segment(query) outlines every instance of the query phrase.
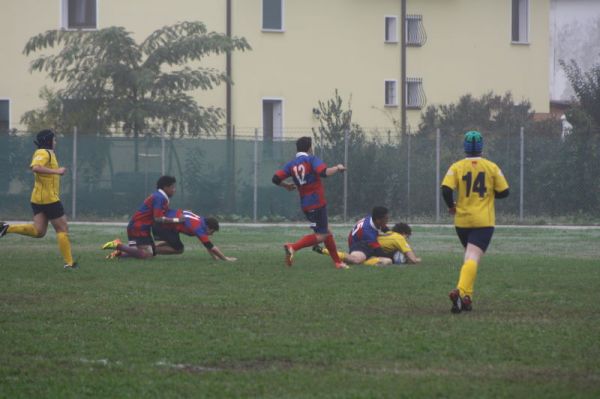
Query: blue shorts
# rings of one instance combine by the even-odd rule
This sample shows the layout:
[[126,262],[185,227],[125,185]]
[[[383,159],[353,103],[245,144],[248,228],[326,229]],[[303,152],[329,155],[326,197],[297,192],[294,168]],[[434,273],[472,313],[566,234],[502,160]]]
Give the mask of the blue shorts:
[[455,227],[458,236],[460,240],[462,245],[466,248],[467,244],[471,244],[476,246],[484,252],[486,251],[489,245],[494,231],[494,227],[471,228],[467,228]]
[[367,241],[358,241],[350,245],[349,250],[350,253],[355,252],[360,252],[364,253],[367,259],[371,257],[387,257],[383,251],[380,247],[374,248],[369,245]]
[[311,222],[310,226],[314,231],[315,233],[320,234],[328,234],[329,232],[328,226],[327,209],[325,205],[323,207],[316,209],[304,212],[307,219]]

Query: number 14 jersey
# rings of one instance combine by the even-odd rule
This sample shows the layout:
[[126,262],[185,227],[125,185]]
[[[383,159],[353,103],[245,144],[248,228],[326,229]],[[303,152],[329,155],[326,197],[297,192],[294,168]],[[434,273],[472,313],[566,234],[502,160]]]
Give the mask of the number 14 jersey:
[[298,152],[293,160],[289,162],[281,169],[274,172],[282,181],[289,177],[292,177],[300,195],[301,207],[304,212],[320,208],[326,205],[323,185],[320,176],[327,169],[327,165],[316,156],[303,152]]
[[442,182],[442,186],[446,186],[457,192],[455,222],[455,226],[464,228],[487,227],[495,227],[495,209],[494,205],[495,197],[494,192],[502,192],[509,188],[508,183],[499,167],[493,162],[480,157],[468,157],[451,165]]

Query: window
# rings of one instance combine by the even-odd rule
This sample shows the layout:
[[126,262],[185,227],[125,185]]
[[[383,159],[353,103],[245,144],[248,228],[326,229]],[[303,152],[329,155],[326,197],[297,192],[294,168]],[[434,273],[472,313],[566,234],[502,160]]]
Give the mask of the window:
[[0,99],[0,134],[5,134],[9,132],[10,126],[10,101],[5,99]]
[[421,78],[406,78],[406,109],[420,109],[424,107],[426,103],[425,93],[424,92]]
[[528,38],[529,0],[512,0],[512,42],[517,43],[528,43]]
[[397,86],[397,80],[386,80],[385,83],[385,101],[384,105],[387,106],[396,106],[398,105]]
[[283,31],[283,0],[262,0],[262,29],[268,31]]
[[62,0],[63,28],[76,30],[79,29],[97,29],[97,0]]
[[421,15],[406,15],[406,44],[409,46],[417,46],[419,47],[424,45],[427,38],[423,24],[422,17]]
[[398,18],[395,16],[385,16],[385,43],[398,43],[397,22]]

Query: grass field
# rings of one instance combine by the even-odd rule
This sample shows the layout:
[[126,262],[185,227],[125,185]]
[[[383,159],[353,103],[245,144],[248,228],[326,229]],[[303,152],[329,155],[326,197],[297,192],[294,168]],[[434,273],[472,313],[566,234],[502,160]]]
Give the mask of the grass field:
[[[147,261],[105,261],[98,245],[124,232],[119,227],[72,226],[72,239],[82,268],[63,272],[53,232],[41,241],[9,235],[0,239],[0,398],[132,397],[303,398],[515,398],[600,398],[600,229],[579,230],[498,228],[490,249],[479,270],[473,312],[452,316],[447,294],[456,282],[462,251],[451,227],[415,227],[411,243],[423,260],[422,266],[375,268],[356,266],[346,272],[333,269],[329,259],[306,250],[299,252],[293,268],[284,268],[282,243],[299,237],[307,229],[276,227],[226,227],[213,238],[226,254],[241,258],[236,264],[212,261],[199,243],[186,238],[186,254]],[[335,228],[340,245],[348,228]]]

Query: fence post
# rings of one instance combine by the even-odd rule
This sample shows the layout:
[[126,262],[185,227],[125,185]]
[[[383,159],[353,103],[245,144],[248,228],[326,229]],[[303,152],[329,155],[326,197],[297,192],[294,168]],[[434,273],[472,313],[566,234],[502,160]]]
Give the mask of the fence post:
[[519,221],[523,223],[524,191],[523,193],[524,188],[524,127],[521,127],[520,130],[520,184],[519,207]]
[[165,148],[166,144],[165,139],[165,132],[164,128],[161,128],[161,174],[162,176],[166,175],[165,158]]
[[319,129],[320,133],[320,146],[319,144],[320,150],[320,156],[322,160],[324,156],[323,138],[323,130],[321,129]]
[[436,183],[435,192],[436,198],[435,202],[436,206],[436,215],[435,220],[438,224],[440,220],[440,195],[441,197],[440,188],[440,145],[441,139],[440,130],[438,127],[436,130]]
[[411,175],[411,138],[410,125],[407,129],[407,186],[406,197],[407,211],[407,215],[409,218],[411,214],[410,197]]
[[254,137],[254,171],[253,194],[253,222],[255,223],[257,222],[258,200],[258,141],[258,130],[259,129],[255,128]]
[[77,191],[77,145],[78,133],[76,125],[73,129],[73,143],[72,166],[72,202],[71,206],[72,208],[72,212],[71,219],[74,220],[76,219],[76,213]]
[[[345,224],[347,221],[347,205],[348,183],[348,171],[344,173],[343,192],[343,220]],[[348,169],[348,152],[349,130],[347,127],[344,132],[344,166]]]

